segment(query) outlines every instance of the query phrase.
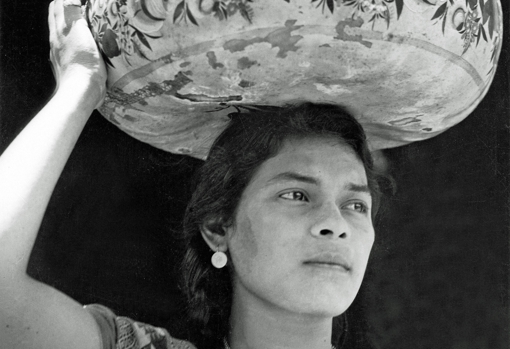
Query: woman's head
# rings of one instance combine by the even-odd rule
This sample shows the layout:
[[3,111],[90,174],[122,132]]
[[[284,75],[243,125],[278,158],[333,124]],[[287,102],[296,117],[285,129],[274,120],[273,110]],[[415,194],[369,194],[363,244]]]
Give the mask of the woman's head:
[[[373,241],[372,217],[376,212],[379,200],[379,193],[371,158],[362,128],[347,112],[336,106],[306,103],[279,109],[235,114],[231,123],[214,144],[207,160],[198,174],[196,188],[187,210],[184,225],[187,248],[184,264],[185,289],[188,294],[193,315],[204,327],[206,337],[214,333],[221,336],[227,332],[233,291],[244,297],[251,296],[286,310],[314,315],[335,316],[345,311],[358,291]],[[229,268],[215,270],[210,263],[211,253],[217,249],[227,252],[230,258]]]

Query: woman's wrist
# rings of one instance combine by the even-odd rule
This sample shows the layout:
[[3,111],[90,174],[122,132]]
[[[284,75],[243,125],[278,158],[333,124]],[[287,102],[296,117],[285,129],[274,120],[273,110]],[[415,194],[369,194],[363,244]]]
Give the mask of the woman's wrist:
[[106,91],[106,78],[100,74],[94,74],[84,68],[76,67],[72,72],[68,72],[65,76],[61,77],[60,82],[57,87],[55,95],[64,98],[69,106],[74,102],[79,104],[83,111],[89,111],[89,113],[101,105],[104,99]]

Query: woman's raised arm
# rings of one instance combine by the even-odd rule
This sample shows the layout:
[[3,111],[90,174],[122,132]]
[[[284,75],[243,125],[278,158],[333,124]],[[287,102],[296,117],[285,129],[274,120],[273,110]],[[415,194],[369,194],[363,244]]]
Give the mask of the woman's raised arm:
[[48,104],[40,111],[0,157],[0,330],[1,346],[8,348],[100,348],[99,335],[93,319],[79,304],[53,288],[31,279],[26,273],[28,260],[49,199],[64,166],[90,114],[103,101],[105,90],[106,71],[92,36],[82,15],[79,0],[75,4],[61,0],[57,0],[49,7],[49,18],[51,51],[50,56],[57,81],[57,89]]

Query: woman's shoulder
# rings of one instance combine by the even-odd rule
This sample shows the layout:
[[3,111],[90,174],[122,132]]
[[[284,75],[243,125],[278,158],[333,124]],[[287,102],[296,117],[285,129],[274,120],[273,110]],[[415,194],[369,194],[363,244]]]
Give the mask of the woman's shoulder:
[[104,306],[97,304],[92,304],[84,307],[95,319],[102,337],[102,349],[197,349],[194,345],[187,341],[177,339],[170,336],[166,329],[135,321],[127,317],[118,316],[110,309]]

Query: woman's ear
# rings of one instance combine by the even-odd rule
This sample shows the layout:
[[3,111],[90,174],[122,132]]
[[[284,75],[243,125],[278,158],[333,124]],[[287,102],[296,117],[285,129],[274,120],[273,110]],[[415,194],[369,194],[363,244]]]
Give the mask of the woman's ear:
[[227,236],[225,227],[222,220],[218,218],[205,219],[207,220],[200,226],[200,230],[203,238],[213,252],[219,251],[226,252],[227,250]]

